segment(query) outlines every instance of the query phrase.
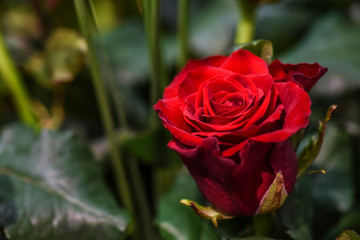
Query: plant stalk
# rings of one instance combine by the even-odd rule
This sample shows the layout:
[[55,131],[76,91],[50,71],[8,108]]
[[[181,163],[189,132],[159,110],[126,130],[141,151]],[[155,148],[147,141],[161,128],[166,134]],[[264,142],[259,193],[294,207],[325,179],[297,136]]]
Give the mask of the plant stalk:
[[189,49],[188,28],[188,22],[189,16],[188,11],[189,7],[188,4],[188,0],[179,0],[178,3],[178,42],[179,46],[178,47],[179,51],[178,58],[178,69],[181,70],[181,68],[185,65],[187,60],[188,60],[189,54]]
[[4,40],[0,31],[0,77],[3,81],[11,93],[14,100],[15,106],[22,122],[30,126],[35,127],[39,124],[34,114],[31,100],[25,87],[23,83],[23,80],[21,76],[13,62],[6,48]]
[[88,2],[84,0],[74,0],[75,9],[82,33],[85,38],[88,45],[88,55],[89,65],[96,96],[98,103],[100,112],[107,137],[110,147],[112,164],[116,179],[116,183],[119,196],[123,203],[125,208],[132,214],[135,213],[131,198],[131,194],[126,176],[123,162],[120,153],[120,149],[117,145],[116,133],[110,109],[110,104],[107,97],[107,92],[102,80],[102,76],[94,41],[93,37],[94,29],[94,20],[91,14],[90,6]]
[[240,17],[237,26],[235,41],[235,44],[240,44],[252,41],[254,39],[255,25],[255,12],[257,5],[257,4],[252,2],[248,0],[238,0]]

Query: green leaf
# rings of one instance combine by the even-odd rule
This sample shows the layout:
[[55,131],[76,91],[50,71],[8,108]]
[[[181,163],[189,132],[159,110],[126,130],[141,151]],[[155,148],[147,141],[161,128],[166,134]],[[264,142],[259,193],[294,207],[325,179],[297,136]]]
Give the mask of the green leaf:
[[273,49],[272,42],[268,40],[267,40],[259,39],[261,40],[257,40],[250,42],[242,44],[239,44],[233,47],[230,52],[233,52],[238,50],[241,49],[249,50],[250,51],[256,55],[260,57],[268,64],[270,64],[272,60],[273,53]]
[[[339,213],[345,213],[350,210],[352,206],[356,203],[355,198],[356,190],[354,182],[355,170],[354,172],[353,137],[333,125],[329,125],[327,129],[326,137],[319,155],[314,163],[314,167],[317,169],[326,169],[326,175],[321,175],[319,174],[299,179],[311,178],[314,197],[314,201],[318,207],[320,205],[324,212],[318,216],[318,221],[324,228],[328,227],[329,223],[322,220],[324,215],[336,211]],[[333,237],[345,228],[343,228],[337,231]]]
[[71,132],[49,131],[44,130],[38,135],[28,128],[18,125],[11,125],[2,130],[0,144],[0,223],[11,240],[56,240],[65,239],[69,240],[94,239],[120,239],[126,237],[129,231],[129,217],[127,213],[117,207],[113,197],[106,188],[98,166],[94,163],[92,155],[86,145]]
[[312,240],[311,231],[311,226],[313,215],[312,188],[312,181],[308,178],[302,178],[298,180],[294,190],[288,197],[283,206],[277,211],[279,219],[274,222],[280,221],[285,225],[288,230],[286,232],[292,239],[297,240]]
[[298,178],[302,176],[310,165],[311,165],[319,153],[323,142],[326,129],[327,123],[330,119],[332,112],[336,109],[337,105],[334,105],[330,106],[326,114],[324,122],[320,121],[318,130],[318,134],[317,138],[314,137],[310,139],[309,143],[308,144],[302,151],[298,157]]
[[185,197],[193,199],[200,200],[201,198],[194,181],[188,173],[184,173],[179,175],[172,189],[160,198],[158,216],[156,217],[156,221],[159,227],[161,236],[165,240],[219,240],[220,238],[215,231],[215,227],[207,221],[197,216],[192,209],[183,205],[178,201]]
[[154,163],[155,159],[155,156],[157,152],[158,143],[159,142],[155,140],[158,139],[159,135],[157,131],[150,131],[152,132],[147,132],[141,133],[137,135],[131,136],[121,137],[121,142],[123,146],[133,154],[138,157],[142,160],[147,164]]
[[360,237],[355,231],[351,230],[346,230],[342,232],[336,239],[337,240],[360,240]]
[[340,220],[333,226],[331,226],[329,233],[326,235],[324,239],[332,239],[336,236],[337,236],[339,232],[340,232],[344,229],[360,229],[360,221],[359,223],[360,215],[360,209],[359,207],[357,208],[352,209],[345,214],[341,216]]

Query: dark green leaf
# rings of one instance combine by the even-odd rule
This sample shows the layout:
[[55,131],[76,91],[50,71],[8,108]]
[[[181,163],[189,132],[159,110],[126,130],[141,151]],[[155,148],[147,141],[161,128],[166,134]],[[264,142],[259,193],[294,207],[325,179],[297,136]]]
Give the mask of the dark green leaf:
[[[352,150],[352,138],[347,134],[341,131],[336,127],[332,125],[329,125],[325,139],[320,153],[317,159],[314,163],[314,167],[318,169],[323,169],[326,171],[326,175],[318,174],[313,176],[312,186],[313,188],[314,200],[317,204],[328,213],[331,212],[336,211],[344,213],[350,210],[354,203],[355,188],[354,185],[354,174],[352,162],[353,155]],[[318,216],[320,222],[325,217],[323,216]]]
[[292,239],[297,240],[311,240],[311,224],[313,215],[312,194],[311,182],[309,178],[302,178],[298,180],[294,190],[288,197],[283,206],[279,209],[278,213],[280,220],[285,226],[288,230],[287,231],[288,235],[292,237]]
[[180,203],[181,198],[189,198],[197,200],[201,199],[195,183],[190,174],[180,174],[172,190],[160,198],[158,215],[156,221],[159,227],[161,235],[165,240],[216,240],[220,239],[215,232],[215,228],[209,221],[202,219],[194,213],[192,209]]
[[243,49],[251,51],[251,52],[260,57],[268,64],[270,64],[272,60],[273,53],[273,49],[272,42],[268,40],[267,40],[259,39],[261,40],[257,40],[250,42],[242,44],[239,44],[235,46],[231,49],[231,52],[233,52],[240,49]]
[[123,146],[133,154],[138,157],[146,163],[148,164],[153,163],[156,159],[155,160],[155,155],[157,152],[158,144],[159,146],[157,139],[159,136],[158,132],[153,131],[151,132],[145,132],[132,137],[122,137],[122,142]]
[[318,130],[318,134],[317,138],[314,137],[310,139],[309,143],[308,144],[302,151],[298,157],[298,178],[302,176],[305,172],[307,168],[311,165],[319,153],[323,142],[327,123],[330,119],[332,112],[336,109],[337,105],[334,105],[330,106],[326,114],[324,122],[320,121]]
[[34,134],[30,129],[23,126],[13,125],[3,129],[0,142],[0,224],[4,227],[5,231],[12,240],[56,240],[65,239],[69,240],[94,239],[120,239],[125,237],[129,230],[129,215],[118,208],[113,198],[102,181],[101,173],[86,145],[70,132],[48,131],[44,130],[38,135]]
[[340,232],[344,229],[360,229],[360,221],[359,223],[360,215],[360,208],[356,208],[343,215],[337,224],[331,227],[330,231],[324,239],[332,239]]

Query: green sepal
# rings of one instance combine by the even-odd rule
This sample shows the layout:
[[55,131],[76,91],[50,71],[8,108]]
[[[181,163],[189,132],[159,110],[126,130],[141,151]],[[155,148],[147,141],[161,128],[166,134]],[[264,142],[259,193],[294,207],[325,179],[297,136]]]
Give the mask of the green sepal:
[[298,178],[305,174],[306,169],[311,165],[319,153],[323,142],[326,129],[327,123],[330,120],[332,112],[337,108],[337,105],[331,105],[328,109],[326,114],[325,119],[322,123],[322,121],[319,122],[318,133],[317,137],[313,136],[310,140],[308,144],[302,151],[298,157],[298,173],[297,178]]
[[351,230],[345,230],[335,239],[338,240],[360,240],[360,237],[355,231]]
[[199,204],[194,201],[186,199],[182,199],[180,202],[185,205],[189,206],[193,209],[196,214],[205,219],[211,220],[216,228],[218,226],[217,221],[218,220],[231,219],[235,217],[236,216],[230,216],[222,213],[216,210],[211,206],[208,206],[206,207]]
[[283,176],[281,171],[279,171],[276,176],[272,184],[264,196],[259,205],[259,207],[257,211],[256,210],[256,214],[264,214],[272,212],[276,210],[281,207],[288,195],[285,189],[284,180]]
[[273,46],[271,41],[267,40],[259,39],[260,40],[256,40],[249,42],[235,45],[230,51],[230,53],[232,53],[240,49],[244,49],[249,51],[253,53],[261,58],[269,65],[272,61],[273,51]]

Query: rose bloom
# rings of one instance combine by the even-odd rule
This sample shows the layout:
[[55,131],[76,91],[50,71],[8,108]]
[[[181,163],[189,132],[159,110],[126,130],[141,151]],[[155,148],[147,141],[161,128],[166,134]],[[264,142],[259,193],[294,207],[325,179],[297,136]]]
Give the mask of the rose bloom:
[[283,190],[286,195],[293,190],[297,174],[297,157],[289,139],[294,134],[308,125],[309,121],[311,101],[307,93],[317,81],[327,70],[316,63],[312,64],[303,63],[295,65],[282,63],[277,59],[268,66],[265,61],[247,50],[239,50],[228,56],[214,56],[200,60],[190,60],[165,90],[163,97],[154,106],[165,127],[169,130],[173,138],[167,145],[177,152],[195,180],[200,190],[213,207],[223,213],[234,216],[243,215],[243,216],[274,211],[272,207],[259,211],[266,194],[274,181],[277,174],[281,173],[283,181]]

